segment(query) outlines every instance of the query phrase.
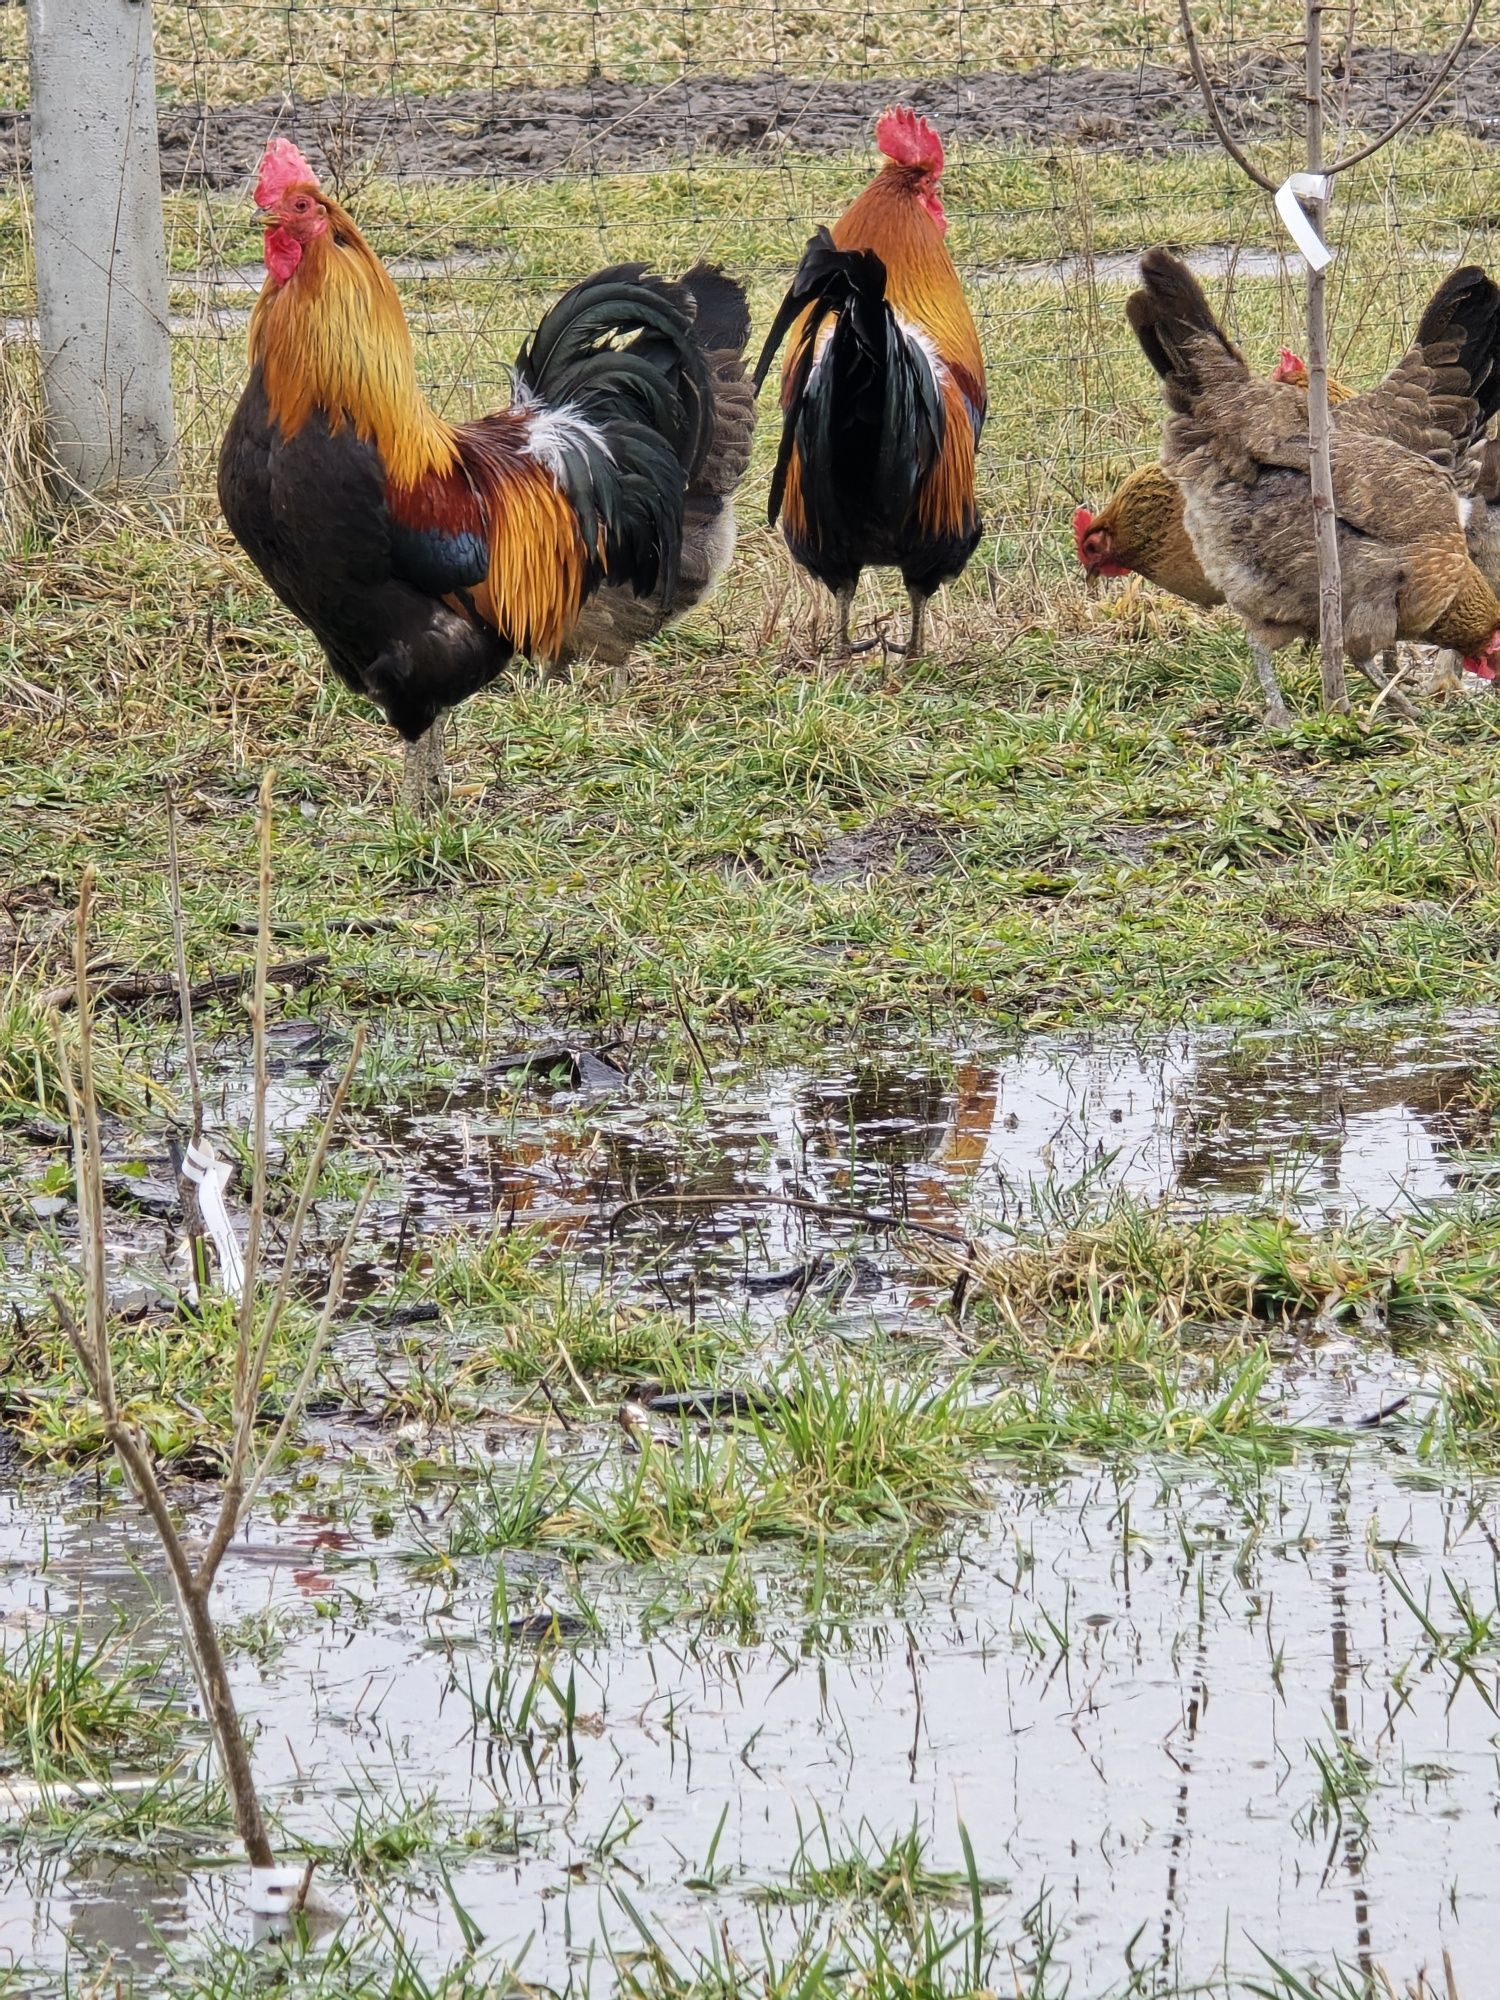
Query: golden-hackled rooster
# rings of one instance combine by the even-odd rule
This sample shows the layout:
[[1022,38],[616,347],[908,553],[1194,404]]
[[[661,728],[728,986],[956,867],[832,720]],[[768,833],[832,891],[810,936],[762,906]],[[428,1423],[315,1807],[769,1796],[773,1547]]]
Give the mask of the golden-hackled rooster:
[[432,411],[419,386],[412,343],[394,285],[348,213],[324,191],[297,148],[279,137],[266,147],[255,196],[266,215],[266,281],[251,318],[249,382],[222,444],[218,495],[229,526],[281,601],[316,634],[340,679],[375,703],[407,743],[406,797],[423,804],[441,784],[441,713],[491,683],[517,653],[555,662],[588,647],[614,657],[699,600],[726,566],[734,545],[733,494],[748,462],[754,403],[741,360],[749,329],[743,289],[714,267],[699,265],[674,284],[629,264],[602,271],[575,286],[545,316],[517,359],[511,407],[469,423],[451,424]]
[[925,607],[932,593],[962,572],[981,536],[975,493],[975,453],[986,409],[985,373],[977,332],[944,238],[948,225],[939,187],[945,156],[939,135],[911,109],[897,106],[881,114],[874,135],[887,163],[836,224],[812,237],[764,346],[754,380],[758,390],[787,331],[793,335],[782,373],[783,434],[771,488],[769,520],[780,518],[791,553],[837,600],[839,654],[850,652],[849,619],[858,577],[866,566],[899,568],[911,599],[908,658],[922,651]]

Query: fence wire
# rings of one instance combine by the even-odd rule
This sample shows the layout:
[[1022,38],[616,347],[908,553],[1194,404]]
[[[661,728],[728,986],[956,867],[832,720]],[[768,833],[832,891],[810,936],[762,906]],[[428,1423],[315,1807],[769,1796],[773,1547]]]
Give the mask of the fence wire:
[[[1120,316],[1136,251],[1156,240],[1192,251],[1256,351],[1297,336],[1298,294],[1273,214],[1213,142],[1188,70],[1175,8],[1161,0],[1023,6],[940,0],[924,5],[703,4],[463,5],[158,0],[155,41],[180,426],[187,480],[206,488],[216,440],[243,380],[245,322],[262,274],[249,185],[267,135],[288,132],[356,214],[403,290],[426,386],[440,408],[462,416],[506,399],[506,364],[549,296],[599,264],[641,256],[668,270],[709,254],[748,280],[761,330],[812,226],[835,217],[872,171],[871,123],[886,101],[913,101],[948,142],[949,241],[979,319],[993,391],[980,477],[1003,557],[1055,540],[1059,514],[1155,446],[1160,408]],[[1500,130],[1500,53],[1476,44],[1431,114],[1342,190],[1335,212],[1334,348],[1338,367],[1363,379],[1400,351],[1424,296],[1459,255],[1486,260],[1497,214],[1494,140]],[[1300,12],[1281,0],[1220,0],[1197,17],[1232,121],[1272,172],[1301,164]],[[1418,98],[1462,16],[1455,0],[1362,0],[1352,15],[1329,14],[1334,122],[1351,132],[1380,130]],[[28,255],[25,8],[0,4],[0,133],[11,167],[0,225],[0,297],[9,341],[24,341],[34,300]]]

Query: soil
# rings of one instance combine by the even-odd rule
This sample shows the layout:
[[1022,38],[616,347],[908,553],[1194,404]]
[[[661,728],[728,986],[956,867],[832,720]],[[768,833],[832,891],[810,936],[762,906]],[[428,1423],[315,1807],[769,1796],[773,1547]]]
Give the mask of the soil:
[[[872,119],[889,101],[908,101],[940,123],[950,141],[1105,147],[1154,154],[1210,142],[1198,94],[1185,68],[1145,64],[1126,67],[964,73],[950,78],[803,81],[779,75],[686,78],[669,84],[612,82],[418,96],[293,101],[271,97],[235,105],[166,104],[159,111],[163,184],[241,185],[251,177],[269,130],[288,132],[332,181],[371,170],[436,179],[548,177],[568,172],[657,167],[669,161],[757,152],[844,153],[865,149]],[[1440,59],[1432,54],[1371,47],[1357,52],[1352,68],[1348,112],[1355,126],[1378,126],[1417,103]],[[1284,130],[1298,101],[1300,64],[1262,56],[1224,70],[1221,97],[1237,131],[1254,137]],[[1500,46],[1473,49],[1420,127],[1454,123],[1486,142],[1500,138]],[[29,162],[29,116],[0,110],[0,163],[24,169]]]

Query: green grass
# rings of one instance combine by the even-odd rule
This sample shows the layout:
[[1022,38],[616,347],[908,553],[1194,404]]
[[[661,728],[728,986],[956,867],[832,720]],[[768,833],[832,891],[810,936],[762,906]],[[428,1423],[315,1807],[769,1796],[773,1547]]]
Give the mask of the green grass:
[[186,1715],[165,1696],[160,1668],[128,1656],[120,1633],[90,1643],[80,1625],[51,1622],[0,1642],[0,1750],[41,1780],[100,1776],[130,1762],[156,1761],[177,1742]]
[[[267,762],[280,770],[276,914],[286,955],[328,952],[328,968],[277,999],[283,1011],[374,1016],[386,1075],[452,1060],[518,1021],[583,1021],[593,1032],[646,1020],[681,1041],[680,1005],[705,1034],[795,1034],[901,1009],[924,1021],[985,1015],[1032,1024],[1283,1018],[1308,1007],[1494,1002],[1500,917],[1495,704],[1480,696],[1428,709],[1422,731],[1317,718],[1311,668],[1288,657],[1284,672],[1304,720],[1280,741],[1260,732],[1233,626],[1138,589],[1089,595],[1071,563],[1068,513],[1155,446],[1160,402],[1120,317],[1122,282],[1091,292],[993,274],[972,283],[992,361],[992,412],[980,471],[992,535],[938,614],[932,659],[916,668],[818,665],[827,603],[792,575],[777,538],[756,524],[773,437],[763,422],[735,572],[719,600],[642,654],[622,695],[585,673],[552,687],[527,668],[457,712],[452,750],[457,793],[445,817],[419,828],[391,813],[394,738],[329,678],[310,639],[270,599],[205,502],[206,459],[242,373],[239,339],[179,343],[191,494],[173,514],[25,526],[0,564],[13,624],[1,661],[0,778],[17,807],[0,827],[0,875],[20,885],[0,940],[18,965],[0,1021],[0,1100],[23,1109],[57,1104],[34,996],[60,976],[66,912],[86,858],[104,868],[101,953],[123,969],[167,962],[161,777],[179,786],[194,964],[243,965],[252,784]],[[548,270],[423,291],[423,367],[469,407],[498,390],[500,363],[543,295],[600,255],[643,249],[680,262],[705,244],[754,269],[760,322],[814,207],[769,241],[753,222],[754,170],[725,166],[695,179],[691,205],[671,175],[638,176],[632,218],[570,245],[561,234],[574,183],[523,191]],[[1336,323],[1341,368],[1365,380],[1401,346],[1436,266],[1410,265],[1373,199],[1355,205]],[[1209,162],[1131,163],[1121,232],[1266,234],[1265,218]],[[1001,154],[969,163],[984,213],[961,252],[1049,256],[1087,228],[1097,241],[1110,162],[1094,160],[1072,207],[1008,218],[1006,199],[1038,163]],[[1402,153],[1433,212],[1480,219],[1473,153],[1449,138]],[[1238,285],[1237,324],[1253,352],[1294,334],[1294,301],[1274,281]],[[123,1013],[120,1090],[130,1100],[171,1022]],[[434,246],[493,192],[432,190]],[[390,189],[363,191],[385,248],[401,245]],[[864,625],[895,603],[887,577],[866,586]],[[865,860],[842,873],[822,860],[857,835]]]

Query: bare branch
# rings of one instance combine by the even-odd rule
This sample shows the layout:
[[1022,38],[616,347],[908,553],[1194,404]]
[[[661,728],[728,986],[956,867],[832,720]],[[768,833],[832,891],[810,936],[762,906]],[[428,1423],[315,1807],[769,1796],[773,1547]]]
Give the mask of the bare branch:
[[94,1354],[99,1396],[108,1418],[116,1413],[112,1360],[107,1333],[107,1302],[101,1148],[93,1064],[93,1011],[87,975],[87,946],[96,877],[92,864],[83,870],[75,925],[74,954],[79,1026],[79,1072],[75,1089],[72,1060],[58,1024],[60,1060],[71,1120],[85,1292],[85,1334]]
[[172,921],[176,980],[181,1009],[185,1063],[189,1087],[192,1119],[191,1138],[195,1143],[201,1140],[203,1129],[203,1105],[198,1063],[191,991],[188,975],[178,842],[175,797],[169,783],[166,795],[167,813],[168,879]]
[[219,1515],[197,1573],[198,1587],[208,1587],[243,1515],[246,1504],[244,1477],[253,1437],[259,1385],[292,1284],[307,1219],[326,1160],[328,1149],[363,1050],[364,1034],[362,1023],[355,1035],[348,1060],[334,1092],[313,1151],[306,1166],[288,1235],[276,1291],[252,1348],[243,1338],[236,1366],[235,1431]]
[[[1320,170],[1328,175],[1335,175],[1363,162],[1382,149],[1424,114],[1437,99],[1462,53],[1470,41],[1483,5],[1483,0],[1471,0],[1470,10],[1455,41],[1427,89],[1416,103],[1383,133],[1352,154],[1338,159]],[[1188,0],[1180,0],[1184,8]]]
[[1274,195],[1279,184],[1267,176],[1245,153],[1230,131],[1220,109],[1212,82],[1207,73],[1190,10],[1190,0],[1179,0],[1179,11],[1191,65],[1212,124],[1221,143],[1234,161],[1252,181],[1266,192]]
[[266,998],[271,926],[271,805],[273,773],[267,770],[260,788],[257,812],[258,852],[258,920],[255,971],[251,1009],[253,1048],[253,1184],[239,1320],[239,1344],[236,1359],[235,1400],[238,1405],[244,1388],[243,1373],[248,1360],[264,1227],[268,1174],[266,1117],[268,1090],[266,1024]]
[[277,1431],[248,1480],[240,1508],[241,1520],[246,1517],[268,1474],[281,1452],[305,1400],[315,1369],[330,1336],[335,1314],[342,1300],[347,1261],[373,1191],[374,1183],[370,1182],[361,1190],[344,1238],[332,1262],[322,1314],[302,1370],[290,1395]]
[[94,1359],[84,1334],[66,1303],[54,1289],[48,1295],[57,1320],[73,1349],[90,1391],[102,1404],[103,1398]]

